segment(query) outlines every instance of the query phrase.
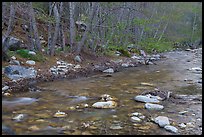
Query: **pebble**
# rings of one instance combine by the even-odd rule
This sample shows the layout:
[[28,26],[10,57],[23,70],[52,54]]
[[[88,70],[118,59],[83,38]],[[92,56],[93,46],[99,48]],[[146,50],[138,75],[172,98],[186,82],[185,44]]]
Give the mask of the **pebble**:
[[102,72],[107,73],[114,73],[114,70],[111,68],[105,70]]
[[29,51],[28,54],[32,55],[36,55],[37,54],[33,51]]
[[141,119],[135,116],[132,116],[131,119],[132,122],[141,122]]
[[62,117],[66,117],[68,115],[64,112],[60,112],[59,109],[54,115],[54,117],[61,118]]
[[186,126],[186,124],[182,123],[178,125],[180,128],[185,128]]
[[180,111],[179,114],[183,115],[184,114],[188,112],[189,111]]
[[35,65],[35,61],[31,60],[29,60],[25,62],[27,63],[25,64],[34,65]]
[[18,122],[25,118],[25,114],[20,114],[18,115],[13,118],[12,119]]
[[112,129],[117,130],[120,129],[124,128],[119,125],[113,125],[109,128]]
[[158,104],[146,103],[145,106],[146,109],[151,110],[161,110],[165,107],[163,106]]
[[175,133],[179,132],[177,131],[179,130],[175,127],[170,125],[167,125],[163,127],[168,131]]

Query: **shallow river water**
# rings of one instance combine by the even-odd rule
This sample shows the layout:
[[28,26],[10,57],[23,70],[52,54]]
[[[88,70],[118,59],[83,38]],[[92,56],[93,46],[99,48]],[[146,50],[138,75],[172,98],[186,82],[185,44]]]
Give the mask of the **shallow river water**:
[[[202,130],[202,103],[194,104],[183,104],[177,105],[163,102],[164,109],[159,111],[151,111],[144,108],[144,103],[137,102],[133,99],[136,95],[140,95],[143,91],[158,89],[172,91],[178,94],[202,94],[202,85],[196,81],[202,79],[202,75],[200,74],[190,72],[187,68],[197,67],[201,67],[200,58],[195,62],[193,53],[187,52],[183,52],[180,54],[174,52],[166,54],[166,58],[156,61],[157,65],[149,65],[123,69],[109,77],[105,74],[100,74],[88,77],[69,80],[63,80],[51,82],[40,83],[36,86],[44,90],[37,92],[30,92],[14,94],[12,97],[2,98],[2,125],[8,126],[18,134],[81,134],[85,135],[94,134],[101,134],[118,135],[128,134],[132,135],[151,134],[166,135],[171,134],[175,134],[167,131],[149,120],[149,119],[160,115],[168,117],[173,125],[178,128],[179,132],[177,134],[201,134]],[[105,93],[117,98],[118,105],[116,108],[106,109],[97,109],[92,107],[92,104],[99,101],[99,97]],[[140,123],[135,123],[130,120],[129,114],[135,112],[140,112],[147,117]],[[194,122],[195,127],[189,130],[181,129],[177,125],[182,122]],[[66,113],[68,116],[61,118],[57,118],[53,117],[58,110]],[[11,119],[19,114],[26,114],[22,121],[16,121]],[[189,115],[179,115],[179,111],[189,111]],[[142,82],[153,84],[153,86],[141,85]],[[190,82],[183,80],[185,79],[191,79]],[[88,104],[88,106],[84,108],[84,104]],[[201,121],[196,121],[199,117]],[[190,115],[194,113],[194,116]],[[190,60],[190,62],[185,60]]]

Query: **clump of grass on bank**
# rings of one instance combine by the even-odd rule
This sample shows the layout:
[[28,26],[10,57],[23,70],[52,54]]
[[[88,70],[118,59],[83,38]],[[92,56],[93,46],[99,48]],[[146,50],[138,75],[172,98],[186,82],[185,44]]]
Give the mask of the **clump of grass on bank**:
[[23,49],[20,50],[17,50],[16,52],[20,57],[32,60],[40,62],[47,60],[46,59],[43,55],[42,53],[36,53],[36,55],[27,54],[29,53],[29,50]]
[[151,53],[155,52],[155,51],[159,53],[169,51],[174,49],[173,46],[172,42],[163,40],[159,41],[159,42],[154,39],[146,39],[146,40],[139,43],[141,45],[142,49],[144,49],[146,52]]

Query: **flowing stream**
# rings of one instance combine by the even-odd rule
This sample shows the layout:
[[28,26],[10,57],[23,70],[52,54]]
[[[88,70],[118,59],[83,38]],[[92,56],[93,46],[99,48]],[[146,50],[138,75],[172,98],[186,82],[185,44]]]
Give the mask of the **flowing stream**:
[[[140,94],[145,91],[156,89],[172,91],[177,94],[198,95],[202,95],[202,84],[196,82],[201,79],[202,81],[202,74],[194,73],[187,69],[194,67],[201,67],[202,59],[191,52],[181,51],[183,52],[173,52],[165,53],[166,58],[156,61],[157,65],[149,65],[131,68],[126,68],[114,74],[110,77],[107,77],[106,74],[100,74],[88,77],[69,80],[63,80],[51,82],[40,83],[36,86],[45,90],[36,92],[16,93],[12,97],[2,98],[2,125],[5,125],[9,127],[17,134],[71,134],[75,135],[80,134],[86,135],[93,134],[104,134],[115,135],[132,134],[136,135],[147,134],[152,134],[165,135],[174,134],[160,127],[156,124],[146,119],[140,123],[135,123],[130,120],[130,116],[128,114],[135,112],[140,112],[148,118],[161,115],[169,118],[171,123],[175,125],[179,131],[177,134],[201,134],[202,130],[202,103],[198,104],[182,104],[175,106],[175,104],[163,103],[164,109],[159,111],[151,111],[144,108],[144,103],[136,102],[134,99],[135,96]],[[97,109],[92,107],[92,104],[99,101],[99,97],[105,93],[117,98],[118,105],[116,108],[106,109]],[[179,129],[178,124],[182,122],[194,122],[195,127],[191,130]],[[12,118],[19,114],[27,114],[21,121],[14,121]],[[65,112],[67,116],[60,118],[53,117],[57,111]],[[188,110],[189,115],[183,116],[177,112]],[[145,85],[141,85],[142,82],[153,84],[152,86]],[[88,106],[83,107],[84,104],[88,104]],[[196,121],[199,117],[201,121]],[[188,81],[184,79],[186,79],[191,79]]]

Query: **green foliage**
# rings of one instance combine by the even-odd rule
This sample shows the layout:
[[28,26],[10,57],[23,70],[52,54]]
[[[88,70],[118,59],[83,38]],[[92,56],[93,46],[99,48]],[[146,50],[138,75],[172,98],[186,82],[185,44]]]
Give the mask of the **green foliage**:
[[21,49],[22,50],[18,50],[15,52],[23,58],[26,58],[32,60],[42,62],[40,61],[45,61],[45,56],[44,58],[43,54],[39,53],[35,53],[37,54],[35,55],[28,54],[29,50]]
[[167,41],[163,40],[159,41],[159,43],[156,39],[150,38],[148,39],[147,39],[143,41],[142,40],[139,44],[141,45],[142,49],[144,49],[146,52],[151,53],[154,51],[159,52],[163,52],[168,51],[173,49],[172,42]]

